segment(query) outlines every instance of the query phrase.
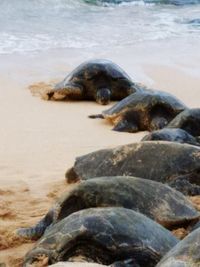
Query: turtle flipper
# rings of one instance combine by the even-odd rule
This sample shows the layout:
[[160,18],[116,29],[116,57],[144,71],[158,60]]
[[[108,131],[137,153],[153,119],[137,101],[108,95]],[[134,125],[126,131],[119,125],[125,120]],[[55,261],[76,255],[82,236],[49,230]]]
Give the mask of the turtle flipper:
[[80,85],[76,84],[70,84],[72,83],[67,84],[59,83],[51,90],[45,93],[44,98],[47,100],[64,100],[68,98],[79,99],[82,97],[83,89]]
[[104,119],[104,116],[101,114],[94,114],[87,116],[92,119],[101,118],[99,119]]
[[37,224],[36,226],[28,228],[19,228],[16,233],[17,233],[18,236],[25,238],[36,240],[40,238],[43,234],[46,228],[46,227],[43,226],[45,225],[39,225]]
[[54,219],[54,215],[55,213],[54,209],[51,209],[35,226],[31,227],[23,228],[19,228],[16,232],[16,234],[22,237],[35,240],[39,239],[43,234],[47,227],[52,223]]
[[189,174],[185,175],[179,176],[168,183],[168,185],[176,189],[176,190],[181,192],[185,195],[192,195],[190,196],[196,195],[200,195],[200,186],[198,184],[192,183],[191,179],[191,175]]
[[117,123],[113,129],[114,131],[125,132],[130,132],[132,133],[137,132],[139,131],[138,126],[137,124],[131,121],[123,120],[123,119]]

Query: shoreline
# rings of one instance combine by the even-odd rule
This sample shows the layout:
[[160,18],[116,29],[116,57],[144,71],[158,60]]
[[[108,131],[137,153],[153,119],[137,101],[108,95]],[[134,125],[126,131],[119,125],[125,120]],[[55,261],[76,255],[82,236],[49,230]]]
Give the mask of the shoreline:
[[[111,131],[112,126],[103,121],[87,119],[88,115],[100,112],[108,107],[98,105],[94,102],[71,102],[65,103],[44,101],[37,97],[33,97],[27,88],[31,83],[47,82],[53,79],[63,79],[65,73],[74,67],[78,61],[82,62],[87,55],[83,53],[80,57],[73,60],[66,61],[68,54],[58,61],[46,57],[46,61],[42,66],[43,60],[38,61],[37,57],[27,57],[23,56],[21,62],[17,63],[18,56],[11,58],[5,65],[1,64],[0,69],[3,70],[0,82],[1,86],[0,115],[2,126],[0,130],[1,139],[0,146],[0,155],[1,161],[0,165],[1,179],[0,200],[1,204],[0,223],[0,260],[8,263],[8,267],[19,267],[21,259],[34,242],[22,244],[12,236],[13,231],[18,227],[34,225],[47,211],[55,200],[63,191],[68,190],[71,186],[66,185],[64,175],[66,170],[73,165],[75,157],[103,148],[113,147],[118,145],[136,142],[141,140],[145,133],[141,132],[136,134],[122,133]],[[138,47],[130,58],[124,58],[122,51],[111,53],[111,57],[106,53],[102,53],[99,57],[109,58],[125,69],[130,76],[150,87],[172,93],[190,107],[197,107],[200,94],[200,79],[192,69],[199,63],[197,55],[194,62],[190,57],[174,64],[170,64],[166,61],[158,65],[159,54],[154,60],[149,60],[154,54],[145,60],[143,55],[140,62],[138,54],[134,62],[134,57],[138,52],[145,51]],[[149,54],[149,47],[145,53]],[[52,69],[54,62],[56,67]],[[66,67],[65,62],[69,63]]]

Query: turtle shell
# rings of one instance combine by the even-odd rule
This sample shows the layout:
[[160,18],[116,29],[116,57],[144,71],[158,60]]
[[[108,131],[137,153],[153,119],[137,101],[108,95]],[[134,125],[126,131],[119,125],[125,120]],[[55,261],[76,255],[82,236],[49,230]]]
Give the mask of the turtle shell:
[[196,138],[189,134],[189,133],[182,129],[176,128],[165,128],[160,130],[154,131],[152,132],[142,138],[142,141],[152,141],[159,140],[175,142],[182,143],[187,143],[193,145],[200,146],[200,144],[196,139]]
[[58,201],[57,203],[60,207],[60,211],[57,218],[59,220],[80,209],[84,209],[94,207],[122,207],[132,209],[143,214],[156,221],[161,223],[163,226],[168,227],[175,225],[187,223],[194,221],[200,218],[200,213],[194,208],[192,204],[184,195],[168,186],[161,183],[145,179],[135,177],[117,176],[112,177],[101,177],[86,181],[80,184],[70,192],[65,193]]
[[167,253],[163,258],[156,266],[157,267],[198,267],[200,264],[200,228],[198,228],[198,229],[192,232]]
[[200,110],[199,108],[196,108],[192,109],[187,109],[182,112],[175,117],[169,124],[167,127],[170,128],[180,128],[186,131],[190,134],[194,136],[200,136]]
[[169,121],[173,119],[176,115],[183,111],[186,107],[182,102],[172,95],[165,92],[149,90],[142,90],[144,91],[137,92],[128,96],[120,101],[110,108],[102,112],[103,117],[107,119],[112,121],[113,123],[117,122],[121,119],[131,119],[131,117],[136,118],[136,116],[140,125],[139,126],[140,130],[145,130],[149,128],[150,121],[154,115],[160,115],[166,117]]
[[118,175],[125,176],[134,176],[165,183],[168,183],[175,180],[178,176],[189,175],[191,183],[195,185],[199,185],[200,177],[200,148],[186,144],[181,144],[173,142],[159,141],[150,141],[146,142],[134,143],[116,147],[112,149],[104,149],[96,151],[80,157],[76,158],[74,166],[66,172],[66,177],[68,182],[73,182],[80,179],[86,180],[101,176],[114,176]]
[[109,60],[103,59],[95,59],[97,60],[92,60],[84,62],[81,64],[76,68],[66,77],[66,81],[75,82],[80,79],[81,80],[86,79],[84,80],[88,80],[95,79],[97,75],[103,75],[111,77],[113,79],[126,79],[131,80],[131,79],[118,65],[113,62]]
[[79,184],[70,192],[68,191],[62,195],[42,220],[37,223],[35,227],[25,228],[18,229],[18,234],[22,236],[34,238],[34,239],[39,238],[50,224],[54,224],[76,211],[93,207],[122,207],[134,210],[139,212],[156,221],[162,225],[168,228],[186,225],[197,221],[200,217],[200,213],[196,211],[191,202],[182,194],[164,184],[152,181],[134,177],[119,177],[116,176],[112,177],[102,177],[86,181]]
[[66,261],[71,260],[75,257],[80,256],[86,258],[88,262],[94,262],[107,265],[117,261],[121,261],[132,258],[142,267],[153,267],[171,248],[177,244],[178,240],[167,230],[152,220],[141,214],[125,208],[94,208],[76,212],[62,220],[48,229],[32,250],[25,256],[24,267],[26,267],[38,260],[38,256],[41,255],[48,257],[48,264],[52,264],[61,261]]

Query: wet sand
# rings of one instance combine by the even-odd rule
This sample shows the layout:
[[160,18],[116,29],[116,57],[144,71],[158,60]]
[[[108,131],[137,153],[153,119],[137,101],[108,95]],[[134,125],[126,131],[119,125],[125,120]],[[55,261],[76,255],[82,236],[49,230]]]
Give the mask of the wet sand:
[[[6,262],[8,267],[19,267],[26,252],[33,246],[34,242],[19,239],[12,233],[19,227],[30,226],[37,222],[47,211],[57,197],[65,190],[69,190],[72,185],[67,185],[64,178],[65,171],[73,164],[75,157],[95,150],[138,141],[143,137],[144,133],[132,134],[111,131],[112,126],[102,120],[91,120],[86,117],[90,114],[96,114],[106,108],[93,102],[54,102],[44,101],[37,97],[33,97],[27,88],[31,83],[47,82],[53,79],[59,79],[77,63],[77,59],[66,66],[61,60],[56,66],[56,70],[52,71],[53,64],[50,59],[43,67],[37,68],[43,61],[39,63],[33,58],[24,59],[21,65],[16,56],[13,66],[4,59],[5,64],[0,66],[3,73],[0,79],[0,119],[1,123],[0,132],[1,139],[0,144],[0,177],[1,182],[0,193],[0,262]],[[194,70],[191,64],[189,70],[185,68],[183,62],[176,66],[167,64],[151,64],[147,62],[141,62],[138,68],[138,58],[131,68],[132,59],[126,62],[122,60],[121,66],[126,68],[133,77],[135,72],[138,80],[153,88],[165,90],[174,94],[191,107],[199,107],[200,87],[200,78]],[[120,63],[122,56],[116,54],[111,59]],[[196,206],[200,207],[199,201],[195,199]],[[85,53],[80,62],[87,56]],[[108,57],[102,53],[101,57]]]

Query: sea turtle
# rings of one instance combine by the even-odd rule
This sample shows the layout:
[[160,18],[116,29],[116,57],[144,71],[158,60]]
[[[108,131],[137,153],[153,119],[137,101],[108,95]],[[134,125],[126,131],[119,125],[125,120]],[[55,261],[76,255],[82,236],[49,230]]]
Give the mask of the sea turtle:
[[117,131],[130,132],[135,132],[139,131],[150,130],[150,131],[160,129],[167,125],[177,114],[183,111],[186,107],[183,103],[173,96],[168,93],[164,92],[149,90],[144,90],[130,95],[114,105],[110,108],[102,112],[102,114],[92,115],[88,116],[91,118],[104,118],[111,122],[114,126],[113,130]]
[[163,258],[156,266],[157,267],[199,267],[200,265],[200,228],[198,228],[198,229],[191,233],[181,241],[166,254]]
[[182,112],[175,117],[167,126],[169,128],[180,128],[186,131],[193,136],[200,136],[200,108],[194,108],[192,109],[187,109]]
[[26,267],[38,261],[38,257],[44,256],[48,257],[48,264],[52,264],[61,261],[73,261],[74,257],[80,256],[90,262],[94,262],[107,265],[122,261],[132,262],[132,266],[147,267],[152,267],[174,246],[178,243],[178,240],[166,229],[152,220],[141,214],[125,208],[115,208],[92,208],[76,212],[65,218],[48,229],[36,245],[25,257],[23,267]]
[[95,177],[106,176],[114,176],[119,175],[140,177],[168,184],[185,194],[194,195],[200,194],[200,148],[186,144],[181,144],[172,142],[160,141],[151,141],[147,142],[143,142],[130,144],[121,146],[111,149],[104,149],[96,151],[80,157],[76,158],[74,166],[66,172],[66,178],[69,183],[79,180],[84,180],[91,179]]
[[108,60],[102,59],[97,59],[85,62],[80,65],[74,70],[61,82],[56,85],[55,88],[46,92],[44,98],[48,100],[64,100],[68,99],[87,100],[96,100],[97,103],[104,105],[108,104],[112,100],[120,100],[142,88],[139,84],[134,83],[131,79],[119,66],[112,62]]
[[61,197],[54,205],[43,219],[37,223],[35,227],[19,229],[17,233],[22,236],[35,239],[40,237],[48,225],[54,224],[76,211],[93,207],[122,207],[132,209],[141,213],[158,222],[169,229],[173,226],[188,224],[197,221],[200,217],[200,213],[198,213],[184,195],[161,183],[134,177],[118,177],[103,177],[97,178],[83,182],[77,185],[71,192],[67,191]]
[[197,146],[200,146],[200,144],[197,139],[184,130],[183,129],[175,128],[163,128],[163,129],[151,132],[142,138],[142,141],[152,141],[159,140],[175,142],[182,143],[186,143]]

